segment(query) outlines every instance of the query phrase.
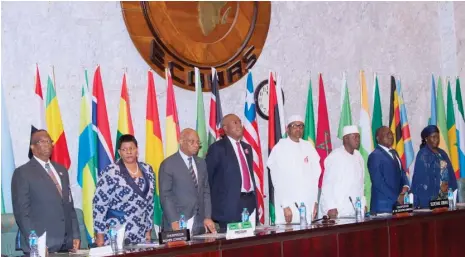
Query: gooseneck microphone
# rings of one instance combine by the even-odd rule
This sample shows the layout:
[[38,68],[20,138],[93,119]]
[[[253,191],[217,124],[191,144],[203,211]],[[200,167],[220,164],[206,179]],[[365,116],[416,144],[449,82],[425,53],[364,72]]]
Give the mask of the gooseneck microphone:
[[351,196],[349,196],[349,199],[354,210],[356,213],[356,209],[352,200]]

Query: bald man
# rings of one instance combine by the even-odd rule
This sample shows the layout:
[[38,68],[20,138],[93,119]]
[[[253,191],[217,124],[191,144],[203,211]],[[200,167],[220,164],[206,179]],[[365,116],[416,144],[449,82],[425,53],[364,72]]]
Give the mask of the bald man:
[[211,208],[210,189],[208,181],[207,167],[205,161],[197,156],[200,146],[200,141],[197,133],[193,129],[187,128],[182,131],[180,137],[180,150],[164,160],[161,164],[159,174],[160,199],[163,212],[163,229],[167,231],[175,230],[179,230],[179,221],[181,214],[185,215],[187,222],[187,226],[193,235],[203,234],[209,232],[216,233],[215,225],[211,218]]
[[257,218],[256,211],[257,201],[255,193],[256,189],[252,166],[253,162],[252,150],[250,145],[242,141],[243,131],[243,127],[240,119],[235,114],[227,114],[222,121],[222,127],[226,136],[211,145],[208,150],[206,158],[209,181],[212,194],[212,219],[219,224],[220,231],[225,231],[228,223],[237,222],[241,222],[241,214],[244,208],[247,208],[250,215],[250,221],[254,226]]

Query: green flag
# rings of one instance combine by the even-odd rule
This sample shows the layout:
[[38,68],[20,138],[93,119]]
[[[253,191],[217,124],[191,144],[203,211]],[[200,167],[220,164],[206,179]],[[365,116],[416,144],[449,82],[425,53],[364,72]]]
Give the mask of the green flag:
[[378,78],[376,74],[375,73],[374,86],[373,104],[372,121],[372,135],[374,146],[375,147],[377,146],[376,137],[376,130],[381,127],[382,127],[382,112],[380,95],[379,88]]
[[449,147],[448,132],[446,118],[446,109],[445,109],[443,93],[442,80],[440,76],[438,81],[437,96],[436,103],[437,121],[437,125],[440,131],[440,141],[439,148],[440,148],[446,152],[449,157],[449,150],[448,152]]
[[345,72],[343,75],[343,81],[341,91],[341,112],[339,121],[338,134],[337,133],[338,138],[342,139],[343,135],[343,128],[346,126],[353,125],[352,120],[351,108],[350,105],[349,94],[346,77]]
[[196,112],[197,116],[196,121],[196,130],[200,140],[201,144],[201,148],[199,149],[198,156],[202,158],[205,158],[207,152],[208,146],[206,129],[205,116],[203,96],[201,80],[200,79],[200,73],[198,68],[195,68],[195,80],[196,102]]
[[314,112],[313,105],[312,86],[311,79],[310,79],[307,98],[307,102],[305,120],[305,125],[303,135],[303,139],[308,141],[312,143],[313,146],[315,142],[315,129]]

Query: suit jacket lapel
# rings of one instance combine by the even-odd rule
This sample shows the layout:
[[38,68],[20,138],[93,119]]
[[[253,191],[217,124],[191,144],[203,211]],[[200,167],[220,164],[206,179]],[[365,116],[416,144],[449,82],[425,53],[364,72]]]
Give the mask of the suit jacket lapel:
[[[49,184],[49,187],[55,189],[53,190],[60,199],[62,199],[55,184],[52,179],[48,174],[44,167],[33,157],[30,161],[33,168],[40,177]],[[62,184],[63,186],[63,181]]]
[[379,146],[376,147],[384,154],[385,158],[389,158],[389,160],[396,166],[394,167],[399,167],[401,171],[402,169],[402,167],[398,165],[400,164],[399,163],[400,159],[396,151],[396,158],[393,158],[391,154],[387,152],[382,148]]
[[133,190],[135,192],[140,196],[145,199],[148,191],[147,189],[148,187],[148,182],[146,174],[142,171],[143,176],[146,181],[145,182],[144,190],[141,190],[139,186],[135,183],[134,179],[130,176],[128,169],[127,169],[124,164],[121,160],[117,162],[120,173],[123,178],[124,178],[128,186],[130,186]]
[[236,147],[236,146],[232,144],[229,138],[229,137],[226,136],[223,140],[224,140],[225,146],[226,155],[229,156],[231,164],[232,162],[235,167],[234,169],[236,170],[240,170],[240,165],[238,159],[238,157],[235,152],[234,147]]

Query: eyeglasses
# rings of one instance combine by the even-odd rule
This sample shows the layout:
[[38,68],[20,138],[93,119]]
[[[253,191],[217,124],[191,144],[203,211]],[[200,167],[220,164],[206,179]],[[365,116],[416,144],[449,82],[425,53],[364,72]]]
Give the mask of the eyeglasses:
[[305,125],[303,124],[291,124],[291,127],[294,129],[298,128],[303,129]]
[[193,145],[197,144],[197,145],[201,146],[201,142],[200,141],[192,140],[185,140],[187,141],[189,145]]
[[120,151],[124,153],[128,152],[132,152],[138,149],[136,148],[130,147],[128,148],[121,148]]
[[40,140],[34,143],[37,144],[43,145],[48,144],[52,144],[55,142],[52,140],[47,139],[44,139]]

